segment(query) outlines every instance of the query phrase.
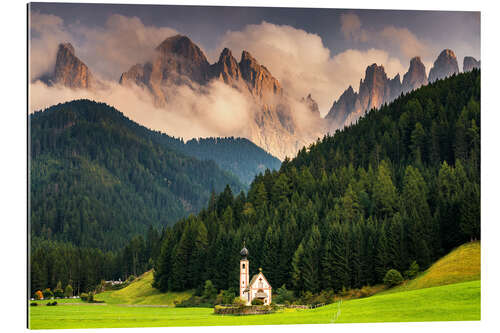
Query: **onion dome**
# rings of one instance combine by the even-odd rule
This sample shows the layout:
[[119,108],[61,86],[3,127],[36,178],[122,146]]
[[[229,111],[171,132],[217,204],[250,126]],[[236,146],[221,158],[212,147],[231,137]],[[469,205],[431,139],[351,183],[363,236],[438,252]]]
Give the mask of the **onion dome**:
[[240,254],[242,257],[242,259],[246,259],[249,254],[249,252],[247,248],[246,249],[245,244],[244,242],[244,246],[240,252]]

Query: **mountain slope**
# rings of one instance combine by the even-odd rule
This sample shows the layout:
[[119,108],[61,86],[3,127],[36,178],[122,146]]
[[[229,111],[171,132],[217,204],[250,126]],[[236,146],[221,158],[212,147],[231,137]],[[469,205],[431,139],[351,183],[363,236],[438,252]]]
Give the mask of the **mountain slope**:
[[128,119],[118,111],[104,104],[85,100],[78,100],[54,106],[30,115],[31,139],[31,191],[31,228],[33,236],[71,242],[79,246],[118,249],[135,234],[145,232],[150,225],[159,228],[173,223],[190,213],[195,213],[206,205],[212,191],[221,192],[228,183],[236,193],[245,188],[237,178],[222,170],[212,161],[200,161],[151,140],[152,132]]
[[137,278],[125,288],[113,291],[107,291],[96,295],[96,299],[105,301],[108,304],[122,304],[145,305],[166,305],[173,306],[175,301],[182,301],[192,296],[192,292],[173,292],[163,293],[152,287],[153,277],[153,271],[148,271]]
[[431,267],[414,279],[394,288],[382,293],[382,294],[403,291],[420,289],[465,282],[473,281],[481,279],[481,249],[480,242],[471,242],[462,245],[455,249],[451,252],[434,263]]
[[249,185],[257,174],[265,172],[266,169],[274,170],[278,170],[281,164],[279,160],[262,149],[249,140],[244,138],[236,138],[232,137],[226,138],[203,138],[193,139],[186,142],[170,137],[166,135],[162,135],[161,141],[167,141],[175,149],[187,155],[202,160],[214,160],[220,168],[229,172],[237,176],[244,184]]

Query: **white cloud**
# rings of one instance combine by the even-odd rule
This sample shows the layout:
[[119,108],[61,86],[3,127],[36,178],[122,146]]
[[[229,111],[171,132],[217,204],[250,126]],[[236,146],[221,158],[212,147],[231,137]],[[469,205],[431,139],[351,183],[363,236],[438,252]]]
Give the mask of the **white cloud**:
[[144,25],[138,17],[130,17],[114,14],[108,18],[104,27],[92,27],[78,26],[75,30],[84,37],[84,41],[77,51],[93,71],[108,79],[113,79],[117,80],[121,74],[129,69],[132,65],[145,62],[152,59],[156,48],[162,41],[171,36],[177,34],[177,31],[168,27],[156,27]]
[[155,48],[165,39],[177,33],[174,29],[167,27],[156,27],[144,25],[138,17],[128,17],[115,14],[110,16],[103,27],[91,27],[79,25],[66,26],[60,17],[32,12],[31,16],[30,25],[32,33],[30,55],[32,79],[38,78],[42,75],[53,71],[58,45],[62,42],[69,42],[73,44],[77,56],[88,65],[93,73],[106,79],[118,80],[120,75],[136,63],[142,63],[152,58]]
[[358,15],[351,13],[341,14],[341,29],[346,39],[364,43],[368,42],[373,43],[386,50],[393,50],[397,52],[405,58],[411,58],[415,56],[425,57],[429,55],[428,52],[429,48],[426,42],[418,38],[416,35],[406,28],[400,28],[392,25],[388,25],[379,30],[371,30],[362,28],[362,23]]
[[242,50],[247,50],[262,64],[266,66],[281,83],[290,96],[300,98],[310,93],[319,105],[322,115],[326,114],[333,103],[350,84],[356,91],[359,86],[359,81],[364,75],[366,67],[373,63],[383,64],[390,77],[403,72],[404,68],[398,59],[390,56],[386,51],[375,49],[370,49],[366,51],[354,50],[347,50],[332,57],[328,48],[324,46],[320,36],[286,25],[276,25],[265,21],[258,25],[248,25],[243,31],[228,31],[223,37],[219,45],[218,50],[224,47],[230,48],[235,56],[239,56]]
[[74,42],[73,38],[65,29],[63,20],[59,17],[54,15],[42,14],[35,12],[31,12],[30,17],[31,37],[29,46],[30,48],[30,76],[32,80],[39,77],[44,74],[52,72],[54,68],[58,44],[62,42]]
[[234,89],[220,82],[214,82],[205,87],[189,88],[188,86],[172,87],[168,92],[170,98],[166,106],[162,108],[155,107],[150,92],[136,86],[124,86],[112,81],[105,81],[105,89],[94,91],[82,89],[72,89],[61,86],[48,86],[39,81],[30,84],[30,112],[41,110],[52,105],[78,99],[84,98],[106,103],[118,109],[131,119],[149,128],[162,131],[174,136],[189,139],[196,137],[219,136],[231,136],[238,132],[240,136],[248,137],[247,129],[253,104],[248,98]]

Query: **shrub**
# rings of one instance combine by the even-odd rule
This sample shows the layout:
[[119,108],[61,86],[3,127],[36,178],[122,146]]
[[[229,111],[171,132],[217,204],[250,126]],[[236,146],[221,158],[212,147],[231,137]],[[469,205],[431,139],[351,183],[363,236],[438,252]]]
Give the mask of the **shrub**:
[[51,292],[50,288],[46,288],[42,293],[43,293],[43,298],[45,299],[49,299],[53,297],[54,297],[54,295],[52,291]]
[[37,290],[34,295],[34,298],[38,300],[43,299],[43,295],[42,291],[38,290]]
[[94,302],[94,300],[95,292],[89,292],[88,295],[88,300],[86,301],[90,302]]
[[419,266],[416,261],[413,261],[410,266],[408,270],[405,273],[405,274],[408,279],[412,279],[415,278],[419,271]]
[[80,295],[80,299],[83,301],[87,301],[89,296],[87,293],[81,293]]
[[230,290],[220,290],[222,291],[218,294],[216,299],[215,304],[231,304],[235,297],[235,292],[232,291],[232,289]]
[[285,285],[282,285],[281,287],[277,289],[276,294],[273,298],[273,303],[282,304],[289,304],[294,301],[294,294],[292,290],[287,290]]
[[208,302],[213,303],[215,300],[217,296],[217,290],[213,285],[213,283],[209,280],[208,279],[205,283],[204,288],[203,295],[202,293],[202,298]]
[[30,303],[30,306],[38,306],[38,303],[34,302]]
[[251,303],[253,305],[264,305],[264,301],[261,299],[256,299],[258,298],[254,299],[253,299]]
[[384,284],[390,287],[401,284],[403,282],[403,278],[399,271],[398,271],[394,269],[390,269],[386,274],[383,280]]
[[56,288],[53,293],[55,298],[60,298],[64,297],[64,291],[62,289],[58,288]]
[[57,304],[57,302],[55,301],[53,302],[49,302],[45,305],[50,306],[56,306]]
[[69,284],[68,284],[65,289],[64,292],[64,296],[67,297],[72,297],[73,295],[73,289],[71,285]]
[[131,274],[125,282],[128,283],[130,283],[134,281],[136,278],[136,276],[132,275]]
[[175,307],[212,307],[215,305],[212,303],[207,303],[202,297],[198,296],[193,296],[180,302],[176,300],[174,302]]
[[232,305],[238,307],[242,307],[246,306],[246,302],[243,300],[238,296],[236,296],[232,301]]

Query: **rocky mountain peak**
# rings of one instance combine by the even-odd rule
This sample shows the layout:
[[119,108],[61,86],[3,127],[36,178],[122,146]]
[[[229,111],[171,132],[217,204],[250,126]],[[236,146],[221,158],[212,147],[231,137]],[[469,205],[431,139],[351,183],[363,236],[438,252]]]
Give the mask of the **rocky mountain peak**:
[[186,36],[180,35],[175,35],[164,40],[161,44],[157,46],[156,50],[162,53],[178,55],[191,60],[200,62],[204,62],[208,64],[206,57],[202,50],[195,44]]
[[422,62],[420,57],[417,56],[411,59],[409,68],[407,73],[403,77],[402,88],[404,93],[406,93],[416,89],[423,85],[427,85],[427,78],[425,66]]
[[224,48],[220,55],[218,62],[210,66],[210,74],[211,78],[214,78],[222,81],[228,84],[237,85],[237,82],[241,79],[241,75],[239,66],[236,60],[233,56],[231,51],[227,48]]
[[320,117],[320,113],[318,104],[317,103],[312,97],[311,93],[309,93],[305,99],[304,96],[301,100],[301,102],[305,104],[314,116],[319,118]]
[[342,127],[349,115],[355,108],[356,103],[358,98],[358,94],[354,91],[351,84],[342,94],[337,101],[334,102],[329,112],[325,117],[328,121],[337,127]]
[[75,53],[75,52],[74,48],[72,44],[68,42],[64,42],[66,43],[60,43],[58,47],[58,52],[61,52],[62,50],[66,50],[70,53],[74,55]]
[[453,51],[449,49],[444,49],[439,55],[430,71],[428,81],[431,82],[447,77],[459,72],[458,64],[457,59]]
[[373,108],[377,108],[390,98],[390,87],[388,78],[384,68],[381,64],[379,67],[376,63],[368,66],[365,72],[365,78],[360,82],[359,95],[360,111],[363,112]]
[[275,95],[282,95],[282,90],[281,86],[276,78],[274,78],[267,68],[259,64],[255,58],[247,51],[243,51],[239,65],[242,77],[247,83],[251,93],[255,96],[265,100]]
[[471,71],[475,68],[480,68],[480,61],[478,61],[473,57],[469,56],[465,56],[463,62],[463,71],[466,72]]
[[76,56],[74,47],[69,43],[63,43],[59,44],[53,76],[48,80],[52,83],[59,84],[72,88],[90,88],[93,86],[94,82],[93,76],[87,66]]

